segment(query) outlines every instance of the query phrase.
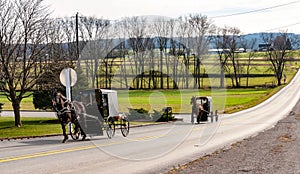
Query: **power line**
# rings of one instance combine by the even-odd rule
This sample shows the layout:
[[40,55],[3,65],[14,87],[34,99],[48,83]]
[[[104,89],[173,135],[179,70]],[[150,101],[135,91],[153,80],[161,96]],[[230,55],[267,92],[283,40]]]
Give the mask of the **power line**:
[[262,11],[276,8],[285,6],[293,4],[298,3],[300,2],[300,0],[296,0],[298,1],[294,1],[287,3],[282,4],[269,7],[259,9],[255,10],[248,11],[244,12],[235,13],[231,14],[222,15],[210,17],[210,18],[214,19],[215,18],[221,18],[234,16],[246,14],[259,12]]
[[284,28],[285,28],[293,26],[300,24],[300,22],[296,22],[298,23],[295,23],[283,26],[271,29],[265,30],[267,31],[271,31],[278,30]]

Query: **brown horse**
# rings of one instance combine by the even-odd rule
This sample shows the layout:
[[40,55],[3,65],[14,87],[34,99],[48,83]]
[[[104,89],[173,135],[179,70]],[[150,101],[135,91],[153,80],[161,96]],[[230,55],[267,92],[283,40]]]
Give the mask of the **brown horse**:
[[[70,123],[74,125],[74,131],[71,135],[73,139],[78,139],[80,134],[82,135],[82,139],[83,141],[86,137],[86,135],[80,125],[77,118],[78,116],[75,107],[74,107],[72,102],[70,101],[64,96],[59,92],[55,92],[54,96],[53,94],[52,102],[55,110],[56,110],[58,118],[61,124],[62,129],[64,138],[62,142],[64,143],[68,140],[68,136],[66,132],[66,125]],[[74,138],[72,134],[76,135],[75,136]]]
[[191,118],[191,122],[194,123],[194,114],[196,114],[197,118],[197,122],[199,125],[202,116],[204,112],[204,109],[202,104],[201,103],[197,103],[197,97],[195,96],[194,95],[191,99],[190,105],[191,103],[192,105],[192,111]]

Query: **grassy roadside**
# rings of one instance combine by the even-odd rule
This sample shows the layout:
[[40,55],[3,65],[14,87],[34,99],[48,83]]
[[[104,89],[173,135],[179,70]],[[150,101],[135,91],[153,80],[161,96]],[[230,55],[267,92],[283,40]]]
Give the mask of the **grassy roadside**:
[[22,118],[22,122],[23,126],[19,128],[14,126],[14,118],[12,117],[0,117],[0,138],[22,137],[31,137],[44,135],[59,134],[62,132],[61,127],[57,119],[53,118]]
[[[236,112],[250,108],[255,106],[261,103],[269,98],[275,94],[283,88],[284,88],[284,86],[280,86],[266,91],[258,95],[254,94],[255,93],[249,94],[253,97],[248,96],[250,97],[247,99],[251,99],[249,101],[241,104],[238,104],[239,101],[236,101],[241,99],[237,98],[233,99],[234,103],[230,103],[230,99],[228,99],[227,106],[225,109],[224,113],[228,113],[227,114]],[[241,95],[240,97],[242,98],[246,96]]]

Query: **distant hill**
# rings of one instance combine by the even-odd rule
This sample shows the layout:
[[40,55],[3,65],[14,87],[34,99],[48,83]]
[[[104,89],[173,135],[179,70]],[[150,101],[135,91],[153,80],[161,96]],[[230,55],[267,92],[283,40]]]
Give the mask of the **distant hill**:
[[[91,42],[95,42],[103,43],[107,42],[110,43],[110,42],[114,45],[116,45],[111,49],[120,49],[120,48],[129,50],[138,45],[142,44],[145,48],[150,47],[157,49],[159,49],[160,45],[159,40],[159,37],[154,37],[150,38],[144,38],[140,40],[141,39],[138,40],[130,38],[122,38],[110,40],[102,39],[104,40],[95,41],[95,40]],[[184,38],[173,37],[175,38],[160,38],[161,39],[162,39],[164,43],[166,48],[182,48],[187,47],[183,44],[184,43],[187,43],[188,38],[182,39]],[[263,33],[252,33],[250,34],[242,35],[242,36],[249,44],[251,40],[257,39],[255,44],[253,49],[248,45],[246,49],[259,50],[259,44],[265,44],[263,40]],[[292,44],[292,48],[295,50],[300,50],[300,34],[289,33],[288,35]],[[76,43],[73,42],[69,43],[61,43],[63,44],[62,48],[65,50],[68,50],[68,47],[73,46],[75,49],[75,44]],[[79,42],[80,48],[80,52],[82,52],[82,49],[86,46],[87,42],[83,42],[81,41]],[[209,49],[215,49],[213,42],[208,45]],[[117,53],[115,51],[115,53],[109,51],[110,56],[119,56],[117,55],[112,55]],[[271,33],[275,35],[280,35],[280,33]],[[184,39],[183,43],[182,42]],[[102,44],[97,44],[100,45]]]
[[[256,39],[256,43],[254,48],[252,49],[256,50],[254,49],[258,50],[258,45],[264,43],[263,39],[262,37],[263,33],[251,33],[253,34],[249,34],[243,35],[244,37],[247,41],[252,41],[250,40]],[[292,43],[292,46],[294,50],[300,50],[300,34],[288,33],[288,39],[289,37]],[[280,35],[280,33],[273,33],[276,37],[276,35]],[[251,48],[247,48],[245,49],[249,49]]]

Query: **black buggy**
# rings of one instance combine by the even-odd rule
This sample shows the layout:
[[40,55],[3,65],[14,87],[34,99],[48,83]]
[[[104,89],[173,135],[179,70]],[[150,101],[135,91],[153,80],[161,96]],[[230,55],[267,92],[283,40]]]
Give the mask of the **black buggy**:
[[81,92],[80,97],[80,102],[83,108],[82,111],[79,110],[78,114],[80,115],[80,123],[84,129],[87,134],[91,136],[98,135],[103,135],[104,130],[109,138],[112,138],[115,134],[115,130],[119,127],[123,136],[126,137],[129,133],[129,128],[130,124],[126,114],[119,114],[118,109],[117,91],[113,90],[97,89],[93,89],[91,90],[86,90]]
[[210,117],[210,121],[213,122],[215,117],[215,120],[217,123],[218,119],[218,112],[216,109],[215,113],[213,113],[212,108],[212,97],[201,97],[193,96],[191,99],[192,109],[191,118],[191,122],[194,123],[195,123],[195,118],[196,116],[196,121],[199,125],[200,122],[206,122],[208,121],[208,117]]

